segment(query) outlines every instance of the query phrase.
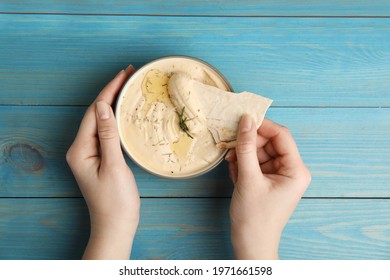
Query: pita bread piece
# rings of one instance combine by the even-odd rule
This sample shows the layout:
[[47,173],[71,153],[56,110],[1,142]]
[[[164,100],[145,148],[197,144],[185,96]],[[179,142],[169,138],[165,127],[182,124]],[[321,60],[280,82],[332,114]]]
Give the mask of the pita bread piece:
[[199,134],[204,126],[210,131],[217,145],[222,148],[228,148],[233,145],[237,135],[237,130],[239,122],[243,114],[249,114],[256,122],[257,129],[261,124],[265,115],[272,102],[272,100],[250,92],[233,93],[211,86],[202,83],[192,79],[184,74],[178,73],[171,76],[168,85],[169,95],[176,109],[180,112],[185,108],[184,114],[189,121],[195,123],[189,123],[188,127],[191,134],[191,127],[196,127],[194,134]]

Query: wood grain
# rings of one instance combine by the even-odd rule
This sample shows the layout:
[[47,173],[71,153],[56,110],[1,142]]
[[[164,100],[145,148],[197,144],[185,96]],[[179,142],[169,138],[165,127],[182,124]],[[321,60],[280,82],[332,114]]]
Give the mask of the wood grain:
[[[174,54],[195,56],[212,64],[226,76],[236,91],[246,90],[262,94],[275,100],[267,116],[273,120],[290,128],[304,159],[313,175],[312,183],[283,233],[280,249],[281,259],[390,259],[390,110],[390,4],[386,0],[301,1],[295,0],[193,1],[131,0],[89,1],[39,1],[14,0],[0,2],[0,259],[80,259],[89,235],[88,211],[65,160],[65,153],[72,142],[85,109],[109,80],[121,69],[131,63],[138,67],[155,58]],[[226,162],[204,176],[189,180],[165,180],[154,177],[127,160],[135,175],[142,198],[141,219],[133,250],[133,259],[233,259],[229,236],[229,204],[232,186],[228,178]]]
[[0,14],[0,80],[1,84],[0,105],[88,105],[104,85],[121,69],[131,63],[138,67],[157,57],[174,54],[191,55],[207,61],[219,69],[228,79],[236,91],[246,90],[261,93],[275,100],[273,106],[390,107],[390,97],[388,90],[390,83],[390,18],[246,18],[134,16],[30,15],[19,15]]
[[54,1],[46,0],[39,2],[39,6],[27,0],[14,0],[10,1],[2,1],[0,8],[1,12],[15,13],[32,12],[37,13],[106,14],[133,14],[184,15],[208,15],[231,16],[389,16],[389,3],[384,0],[376,0],[370,1],[360,0],[352,1],[348,0],[340,1],[334,0],[328,1],[308,0],[310,1],[287,0],[247,0],[243,1],[235,0],[226,1],[214,0],[198,0],[194,1],[178,0],[174,1],[152,0],[144,2],[133,0],[126,0],[97,1],[85,0],[81,2],[76,0],[67,0],[66,2],[58,0]]
[[[280,255],[282,259],[390,259],[389,221],[390,205],[388,200],[321,199],[315,200],[303,199],[286,227],[281,240]],[[228,213],[229,199],[159,199],[142,199],[141,220],[134,244],[132,259],[229,259],[233,258],[229,235],[229,218]],[[87,209],[82,199],[4,199],[0,200],[0,226],[1,230],[0,247],[0,259],[76,259],[81,258],[89,233]]]
[[[312,183],[306,194],[307,197],[390,197],[390,114],[389,109],[361,108],[271,108],[267,116],[277,122],[289,127],[298,144],[302,155],[313,175]],[[75,136],[85,108],[41,106],[0,106],[0,197],[56,197],[81,196],[65,161],[65,154]],[[227,167],[224,162],[214,171],[198,178],[186,180],[171,180],[161,179],[147,173],[128,160],[129,164],[134,172],[142,197],[230,197],[232,188],[227,172]]]
[[333,200],[323,199],[304,199],[298,206],[293,216],[283,234],[280,247],[280,255],[282,259],[352,259],[390,259],[390,207],[390,201],[387,199],[369,200],[361,200],[337,199]]
[[0,259],[79,259],[81,258],[89,236],[89,218],[87,208],[83,199],[25,199],[21,198],[13,199],[6,199],[2,198],[0,201]]

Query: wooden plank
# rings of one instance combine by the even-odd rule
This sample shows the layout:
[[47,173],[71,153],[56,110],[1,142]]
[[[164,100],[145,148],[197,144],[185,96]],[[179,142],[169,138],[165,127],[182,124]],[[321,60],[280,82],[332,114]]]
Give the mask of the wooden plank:
[[[390,197],[389,183],[390,179],[390,109],[360,108],[271,108],[267,116],[277,122],[289,127],[298,144],[304,159],[313,174],[313,181],[305,196],[310,197]],[[0,106],[0,197],[57,197],[80,196],[77,186],[65,161],[65,153],[73,141],[85,108],[77,107],[45,106]],[[143,171],[128,160],[137,180],[141,195],[147,197],[229,197],[233,188],[228,177],[226,163],[222,164],[212,172],[198,178],[187,180],[172,180],[160,179]]]
[[[318,199],[303,199],[286,227],[281,240],[280,255],[282,259],[390,259],[389,223],[390,211],[390,200]],[[228,213],[229,199],[169,199],[142,199],[141,220],[134,244],[132,258],[137,259],[229,259],[233,258],[229,235],[229,218]],[[82,199],[4,199],[0,200],[0,259],[77,259],[81,257],[89,233],[87,209]]]
[[303,158],[313,175],[312,183],[304,196],[323,197],[390,197],[389,187],[390,177],[390,154],[389,143],[386,143],[390,137],[390,111],[386,109],[340,108],[336,109],[316,108],[307,109],[293,108],[272,108],[269,112],[268,117],[273,120],[289,127],[297,143]]
[[243,16],[388,16],[390,7],[388,2],[384,0],[376,0],[368,2],[363,0],[352,1],[348,0],[340,1],[317,1],[313,0],[307,1],[268,0],[264,1],[252,0],[239,1],[237,0],[232,1],[204,0],[191,1],[179,0],[174,1],[150,0],[146,2],[122,0],[100,1],[92,1],[88,0],[80,2],[75,0],[61,1],[52,1],[48,0],[40,1],[39,5],[34,4],[30,1],[24,0],[16,0],[11,1],[3,1],[0,5],[0,11],[10,13],[47,13],[118,14],[145,14],[174,15],[200,15]]
[[0,14],[0,81],[1,85],[0,104],[67,105],[88,105],[116,72],[131,63],[138,67],[157,57],[174,54],[191,55],[207,61],[219,69],[228,79],[236,91],[246,90],[261,93],[275,100],[274,106],[357,106],[390,107],[390,68],[390,18],[218,18],[142,16],[14,15]]
[[39,107],[7,106],[1,107],[0,115],[0,196],[20,196],[27,197],[32,196],[39,197],[54,196],[58,195],[65,196],[79,195],[79,191],[65,160],[65,154],[74,138],[83,113],[79,108],[51,107]]
[[291,220],[288,224],[283,234],[280,246],[280,257],[283,259],[338,259],[343,260],[364,259],[369,260],[390,259],[390,240],[389,236],[390,228],[390,202],[388,199],[372,200],[353,200],[343,199],[337,200],[319,199],[304,199],[298,206]]
[[81,258],[89,236],[89,218],[87,208],[83,199],[0,199],[0,259],[79,259]]

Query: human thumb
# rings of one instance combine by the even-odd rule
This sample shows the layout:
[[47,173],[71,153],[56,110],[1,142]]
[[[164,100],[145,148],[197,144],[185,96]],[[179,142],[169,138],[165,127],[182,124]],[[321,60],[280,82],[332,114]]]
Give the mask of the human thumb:
[[117,125],[112,109],[110,105],[104,101],[98,101],[96,104],[96,109],[97,127],[100,146],[101,151],[102,165],[112,165],[123,159],[123,155],[121,150],[118,130]]
[[238,176],[237,179],[240,185],[245,185],[253,181],[255,177],[261,174],[261,171],[257,155],[257,148],[256,144],[257,140],[257,131],[255,123],[252,117],[248,115],[243,115],[240,121],[238,129],[237,138],[236,148]]

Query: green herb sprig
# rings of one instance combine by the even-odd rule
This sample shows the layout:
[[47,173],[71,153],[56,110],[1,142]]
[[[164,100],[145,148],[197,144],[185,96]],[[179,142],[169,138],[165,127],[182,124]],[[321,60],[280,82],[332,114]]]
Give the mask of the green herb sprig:
[[189,137],[192,139],[194,138],[192,137],[194,136],[190,135],[188,126],[186,125],[186,121],[188,121],[187,117],[184,116],[184,113],[185,107],[183,107],[181,113],[179,115],[179,126],[187,135]]

